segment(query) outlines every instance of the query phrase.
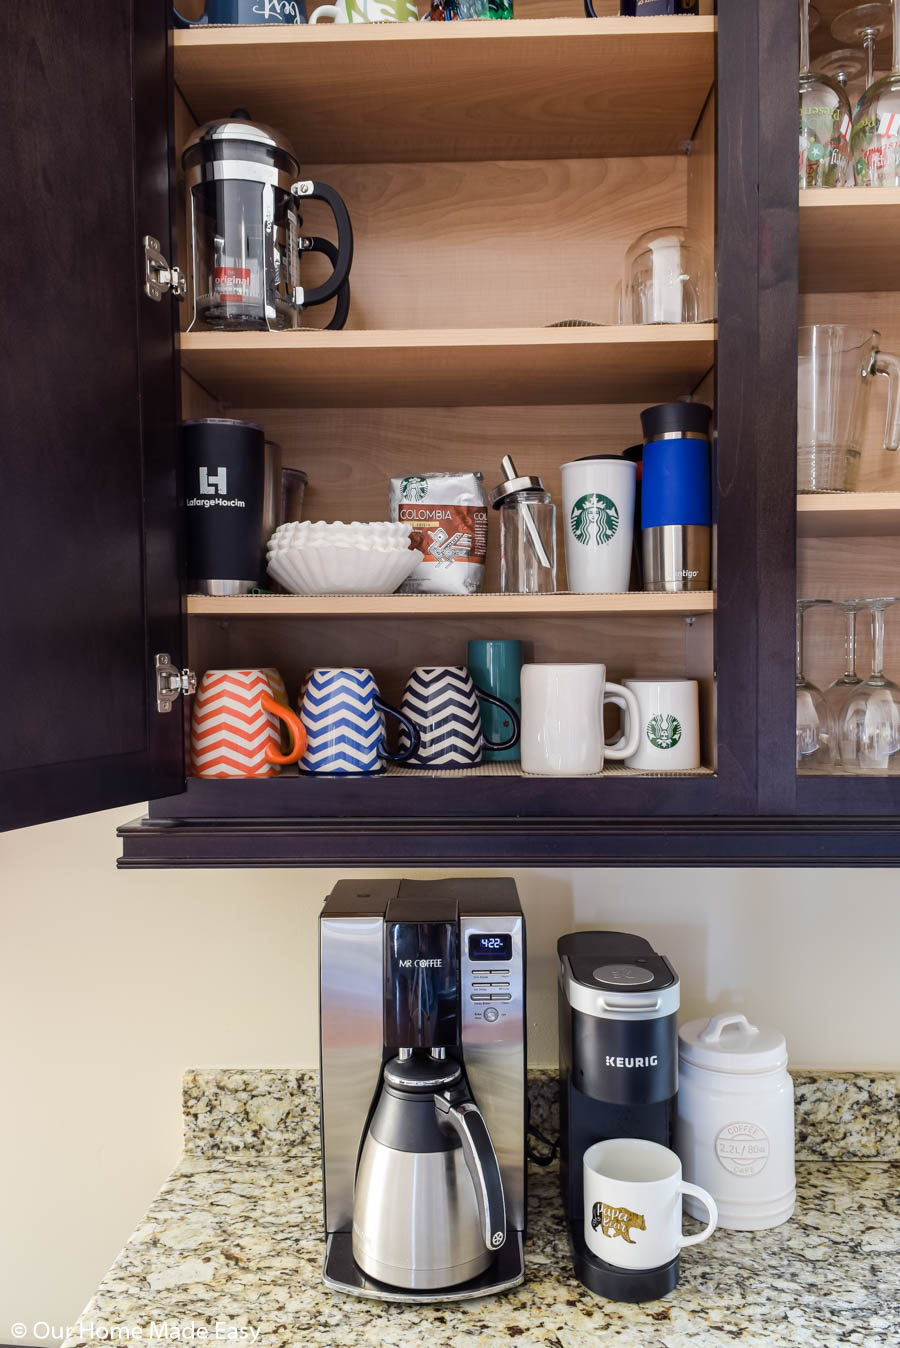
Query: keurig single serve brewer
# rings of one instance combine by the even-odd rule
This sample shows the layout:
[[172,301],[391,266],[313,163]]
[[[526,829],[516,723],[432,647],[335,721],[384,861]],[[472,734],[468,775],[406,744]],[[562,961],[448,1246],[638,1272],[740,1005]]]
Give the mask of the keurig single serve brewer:
[[336,1290],[387,1300],[429,1301],[475,1297],[509,1288],[522,1280],[525,1215],[525,1089],[524,922],[514,883],[503,878],[430,881],[342,881],[335,886],[320,915],[321,1116],[326,1235],[325,1284]]
[[559,1051],[562,1196],[576,1275],[585,1286],[601,1296],[620,1301],[642,1301],[660,1298],[675,1287],[678,1280],[678,1256],[656,1269],[628,1270],[605,1263],[590,1251],[584,1238],[583,1155],[595,1143],[614,1138],[639,1138],[672,1147],[676,1112],[678,1048],[677,1015],[680,1001],[679,978],[668,961],[643,938],[621,932],[581,931],[559,939]]

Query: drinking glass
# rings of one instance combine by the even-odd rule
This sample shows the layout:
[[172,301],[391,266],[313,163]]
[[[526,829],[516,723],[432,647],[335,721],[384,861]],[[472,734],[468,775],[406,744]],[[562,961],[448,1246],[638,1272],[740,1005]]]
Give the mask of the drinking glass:
[[637,324],[705,322],[714,319],[714,305],[708,259],[702,247],[685,227],[672,225],[645,232],[629,248],[626,255],[622,289],[621,312],[623,322]]
[[843,43],[862,45],[865,51],[867,76],[866,81],[867,88],[873,84],[875,45],[889,31],[891,22],[891,5],[884,0],[877,0],[873,3],[864,3],[843,12],[836,17],[831,26],[832,36]]
[[867,679],[849,692],[840,716],[839,733],[841,762],[845,770],[862,774],[880,774],[900,771],[900,688],[883,674],[885,610],[898,601],[896,597],[883,597],[867,601],[866,606],[871,613],[873,642],[872,671]]
[[851,182],[849,135],[852,122],[851,109],[846,93],[838,82],[825,75],[811,72],[809,46],[809,0],[799,0],[800,7],[799,141],[799,185],[801,189],[845,186]]
[[845,705],[854,691],[863,681],[856,669],[857,653],[857,614],[868,607],[870,601],[862,598],[841,601],[835,601],[834,606],[844,612],[847,618],[847,627],[845,639],[845,669],[843,674],[832,682],[824,691],[824,696],[834,719],[835,726],[839,727]]
[[891,72],[869,86],[857,105],[851,136],[851,151],[857,184],[866,187],[900,187],[900,0],[893,0],[893,56]]
[[797,769],[801,772],[826,771],[834,766],[836,759],[835,727],[829,706],[821,690],[804,676],[803,669],[803,649],[804,617],[807,610],[812,607],[826,604],[830,601],[816,600],[798,600],[796,606],[796,751]]

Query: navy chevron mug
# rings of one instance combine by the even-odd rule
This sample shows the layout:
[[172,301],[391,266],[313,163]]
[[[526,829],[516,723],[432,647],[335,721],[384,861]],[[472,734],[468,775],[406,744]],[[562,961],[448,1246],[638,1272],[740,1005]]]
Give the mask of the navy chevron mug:
[[[404,762],[418,749],[419,737],[416,728],[404,714],[382,700],[371,670],[359,668],[318,668],[311,671],[302,690],[299,705],[300,719],[307,732],[307,747],[298,765],[301,772],[334,775],[373,775],[385,772],[385,761]],[[405,746],[396,754],[389,753],[386,744],[385,714],[395,717],[400,723],[405,736]]]
[[[506,750],[516,744],[519,738],[519,718],[515,709],[503,700],[476,687],[467,668],[458,667],[416,667],[409,676],[401,703],[402,711],[418,732],[419,746],[410,750],[406,766],[424,768],[457,769],[473,767],[481,763],[483,747]],[[512,724],[512,734],[498,743],[488,739],[484,734],[479,704],[480,699],[498,708]],[[410,747],[406,732],[401,728],[400,743]]]

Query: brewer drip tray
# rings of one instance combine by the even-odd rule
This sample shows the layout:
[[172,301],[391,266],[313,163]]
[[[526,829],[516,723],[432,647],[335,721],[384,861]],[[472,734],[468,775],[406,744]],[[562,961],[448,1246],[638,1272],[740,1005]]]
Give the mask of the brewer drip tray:
[[666,1264],[653,1269],[643,1270],[627,1270],[609,1264],[599,1259],[589,1248],[585,1240],[583,1222],[568,1221],[569,1241],[576,1277],[589,1291],[609,1300],[628,1303],[640,1303],[662,1299],[678,1285],[680,1260],[678,1254]]
[[491,1266],[476,1278],[448,1289],[409,1290],[383,1284],[365,1275],[356,1264],[352,1255],[352,1237],[350,1232],[338,1232],[328,1235],[323,1275],[325,1283],[330,1289],[359,1296],[388,1301],[428,1303],[464,1300],[504,1291],[521,1283],[524,1277],[523,1237],[521,1232],[509,1230],[505,1244],[496,1256]]

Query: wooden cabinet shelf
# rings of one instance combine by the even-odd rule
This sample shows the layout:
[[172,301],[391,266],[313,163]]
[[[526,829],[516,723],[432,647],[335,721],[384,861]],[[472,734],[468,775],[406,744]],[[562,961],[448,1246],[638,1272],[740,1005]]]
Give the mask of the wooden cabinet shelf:
[[693,133],[714,78],[716,19],[703,17],[636,19],[617,18],[517,20],[499,23],[223,27],[174,32],[175,79],[198,121],[222,116],[242,104],[256,120],[275,125],[289,137],[303,162],[329,163],[568,158],[676,154]]
[[691,392],[712,366],[715,356],[716,325],[710,323],[628,327],[373,330],[182,334],[182,368],[219,400],[242,407],[462,406],[665,401]]
[[884,491],[803,495],[798,496],[798,534],[802,537],[877,537],[900,536],[900,491]]
[[386,595],[338,595],[304,596],[285,595],[226,597],[190,595],[185,598],[185,613],[198,617],[351,617],[370,618],[376,616],[409,617],[528,617],[540,615],[568,616],[613,614],[618,615],[696,615],[715,611],[715,594],[705,591],[688,594],[653,594],[638,592],[619,594],[586,594],[560,593],[552,595],[480,594],[459,596],[390,594]]
[[900,188],[851,188],[810,190],[800,193],[799,228],[799,269],[801,293],[857,292],[876,292],[893,289],[897,283],[897,240],[900,233]]

